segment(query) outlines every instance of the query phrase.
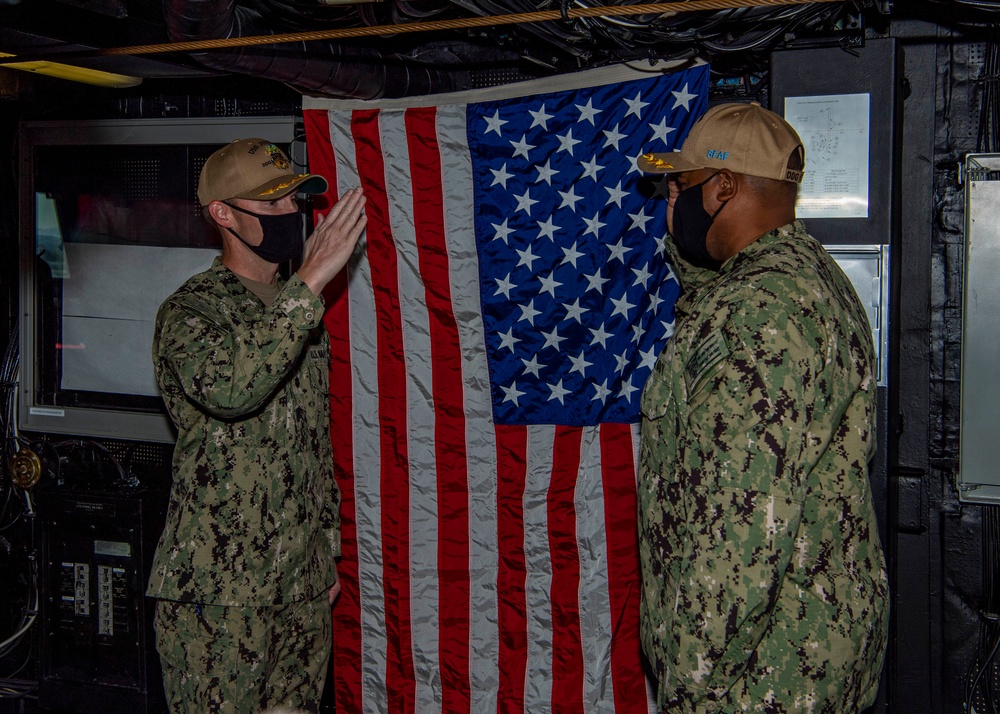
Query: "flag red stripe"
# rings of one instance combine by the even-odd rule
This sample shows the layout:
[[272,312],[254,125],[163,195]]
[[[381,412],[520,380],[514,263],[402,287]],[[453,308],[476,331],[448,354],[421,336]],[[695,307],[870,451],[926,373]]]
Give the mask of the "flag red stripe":
[[497,503],[498,555],[497,592],[500,596],[498,618],[499,652],[499,689],[497,703],[497,714],[524,714],[524,694],[527,664],[526,567],[524,544],[524,496],[527,472],[527,428],[523,426],[497,426],[495,430],[497,450]]
[[[331,436],[336,479],[341,492],[341,533],[342,555],[337,567],[341,583],[341,594],[333,610],[334,634],[332,662],[336,708],[340,711],[362,711],[361,665],[360,594],[359,590],[354,487],[352,412],[352,384],[350,350],[349,307],[347,292],[347,275],[346,270],[327,286],[324,296],[328,307],[324,315],[324,322],[331,337],[330,391],[331,395]],[[337,198],[337,170],[329,129],[329,120],[326,111],[311,110],[303,112],[309,152],[310,170],[327,178],[331,188],[324,196],[313,201],[316,212],[326,212]]]
[[615,711],[622,713],[647,714],[646,698],[637,694],[646,690],[639,642],[639,569],[636,512],[637,507],[633,442],[631,425],[607,423],[601,426],[602,479],[604,487],[604,508],[608,550],[607,557],[612,636],[611,666],[615,700]]
[[393,241],[377,110],[354,112],[351,130],[356,142],[358,171],[367,200],[367,253],[371,268],[377,323],[377,369],[380,433],[380,494],[386,631],[389,648],[386,665],[386,687],[389,711],[407,714],[414,711],[415,686],[410,617],[409,463],[407,442],[406,371],[402,348],[404,344],[400,309],[397,255]]
[[468,474],[461,357],[458,330],[453,312],[448,257],[445,235],[441,158],[437,141],[434,108],[408,109],[405,119],[412,182],[414,226],[429,323],[435,421],[435,446],[438,507],[439,641],[442,711],[457,714],[470,711],[470,546]]
[[577,714],[583,711],[583,658],[579,608],[580,566],[576,522],[575,493],[581,459],[582,428],[557,425],[553,450],[553,465],[547,501],[552,578],[551,586],[552,622],[552,714]]

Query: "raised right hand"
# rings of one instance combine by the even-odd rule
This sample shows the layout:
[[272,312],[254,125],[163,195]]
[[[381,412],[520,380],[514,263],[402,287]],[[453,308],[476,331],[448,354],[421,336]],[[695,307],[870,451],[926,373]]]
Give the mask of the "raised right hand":
[[296,272],[314,294],[319,295],[325,287],[340,271],[347,263],[361,234],[366,226],[367,218],[364,212],[365,198],[360,188],[355,188],[346,192],[325,217],[319,216],[314,230],[305,243],[303,262]]

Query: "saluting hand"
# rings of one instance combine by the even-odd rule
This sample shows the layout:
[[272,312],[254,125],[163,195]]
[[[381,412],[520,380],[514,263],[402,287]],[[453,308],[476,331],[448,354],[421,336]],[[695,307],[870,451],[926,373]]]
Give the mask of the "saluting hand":
[[359,238],[367,223],[367,218],[364,212],[365,198],[360,188],[355,188],[346,192],[325,217],[319,216],[314,230],[305,243],[303,262],[297,271],[298,275],[314,294],[319,295],[327,284],[334,278],[347,263]]

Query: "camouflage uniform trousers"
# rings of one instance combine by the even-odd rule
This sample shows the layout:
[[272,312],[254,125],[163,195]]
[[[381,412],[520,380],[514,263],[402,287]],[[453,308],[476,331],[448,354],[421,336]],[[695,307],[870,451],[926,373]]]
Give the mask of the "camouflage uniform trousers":
[[318,713],[328,665],[332,640],[332,621],[328,595],[325,591],[316,598],[273,607],[233,607],[162,600],[157,602],[154,626],[169,711],[175,714],[254,714],[277,706]]

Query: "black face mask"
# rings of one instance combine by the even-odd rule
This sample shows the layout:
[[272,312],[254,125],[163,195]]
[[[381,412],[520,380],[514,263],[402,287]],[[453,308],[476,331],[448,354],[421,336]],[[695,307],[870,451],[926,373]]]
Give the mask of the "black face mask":
[[720,263],[710,255],[707,249],[707,234],[715,219],[726,204],[724,202],[715,213],[710,215],[704,208],[702,186],[719,174],[715,173],[700,183],[689,187],[680,192],[675,200],[673,212],[673,236],[682,255],[694,265],[699,267],[716,269],[720,268]]
[[260,214],[244,209],[227,202],[226,205],[240,212],[256,217],[261,225],[262,239],[259,245],[251,245],[229,226],[227,229],[261,259],[271,263],[282,263],[296,258],[302,253],[302,214],[298,211],[291,213],[278,215]]

